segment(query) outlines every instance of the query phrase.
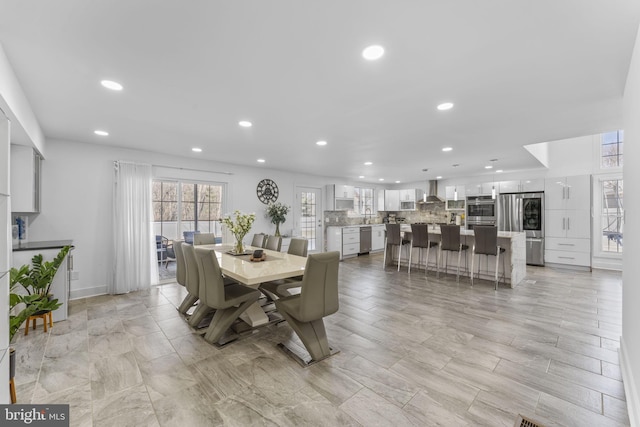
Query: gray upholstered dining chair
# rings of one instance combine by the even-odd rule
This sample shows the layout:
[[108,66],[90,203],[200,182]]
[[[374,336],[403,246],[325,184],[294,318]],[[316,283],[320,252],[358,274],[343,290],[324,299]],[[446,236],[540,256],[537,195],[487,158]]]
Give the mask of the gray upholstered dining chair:
[[256,247],[263,248],[267,237],[264,233],[257,233],[255,234],[254,234],[251,246]]
[[[339,251],[327,252],[308,255],[304,274],[301,284],[301,293],[275,300],[276,309],[285,319],[301,340],[310,356],[304,360],[299,357],[295,358],[301,365],[306,366],[326,358],[336,353],[329,345],[324,324],[323,318],[338,311],[339,305],[338,290]],[[287,349],[290,355],[296,356],[292,350]],[[286,349],[285,344],[278,344],[281,348]]]
[[195,254],[202,287],[202,292],[200,296],[201,304],[216,312],[204,336],[206,341],[213,344],[223,345],[231,341],[223,337],[232,324],[248,307],[259,299],[260,294],[258,290],[236,283],[226,285],[215,254],[214,249],[196,248]]
[[[474,267],[475,255],[486,255],[488,264],[489,256],[496,256],[495,275],[495,290],[498,290],[499,276],[499,263],[500,255],[504,253],[506,249],[498,246],[497,237],[497,227],[493,226],[475,226],[473,229],[475,237],[474,244],[472,248],[471,271],[471,286],[473,286],[474,272]],[[506,281],[505,261],[503,256],[502,271],[502,278]],[[478,278],[480,274],[480,261],[478,264]]]
[[[428,231],[428,224],[411,224],[412,235],[409,252],[408,273],[410,273],[411,269],[413,248],[418,248],[418,267],[419,269],[422,250],[426,248],[425,271],[425,276],[428,272],[430,248],[433,247],[438,246],[438,242],[431,240]],[[437,269],[437,262],[436,267]]]
[[[300,287],[303,276],[300,276],[292,278],[261,283],[258,289],[271,301],[284,297],[292,295],[289,291],[290,289]],[[287,253],[289,254],[306,257],[308,253],[308,240],[300,238],[292,238]]]
[[267,249],[275,251],[280,252],[282,244],[282,237],[278,236],[273,236],[269,235],[266,239],[264,246],[265,249]]
[[[409,240],[402,238],[401,232],[399,224],[386,224],[386,232],[384,253],[383,260],[383,268],[386,268],[387,264],[387,254],[390,250],[392,251],[394,246],[398,246],[398,271],[400,270],[401,252],[403,245],[411,243]],[[391,259],[393,259],[392,252],[389,253]]]
[[198,234],[194,234],[193,239],[193,244],[197,246],[198,245],[206,245],[215,244],[215,234],[213,233],[200,233]]
[[[443,251],[447,251],[447,258],[445,264],[445,274],[448,274],[448,252],[457,252],[458,254],[456,276],[456,280],[459,280],[459,276],[461,256],[462,252],[468,249],[469,246],[461,243],[460,226],[456,225],[440,225],[441,235],[441,239],[439,249],[439,261],[441,260]],[[439,266],[440,262],[438,262],[438,278],[439,276],[440,270]],[[465,267],[466,265],[466,256],[465,258]]]
[[[183,255],[185,268],[185,286],[187,291],[187,295],[181,304],[178,309],[179,313],[186,315],[189,310],[199,299],[199,276],[196,265],[193,250],[194,249],[192,245],[187,243],[182,243],[180,247]],[[199,311],[197,307],[195,311]]]
[[186,286],[186,269],[183,251],[182,246],[185,243],[182,241],[173,241],[173,247],[174,251],[176,260],[176,280],[179,285]]

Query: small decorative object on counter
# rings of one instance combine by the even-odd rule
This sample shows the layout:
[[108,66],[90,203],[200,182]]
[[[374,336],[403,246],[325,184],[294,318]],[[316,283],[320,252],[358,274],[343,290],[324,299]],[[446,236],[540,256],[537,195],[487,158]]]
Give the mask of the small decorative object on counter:
[[222,218],[222,222],[235,237],[235,253],[244,253],[243,238],[249,232],[256,217],[255,213],[247,214],[243,214],[238,210],[234,211],[235,221],[234,221],[229,214]]
[[292,208],[279,202],[270,202],[266,209],[266,217],[270,218],[271,222],[276,225],[275,236],[280,236],[279,225],[286,221],[286,216],[289,211]]

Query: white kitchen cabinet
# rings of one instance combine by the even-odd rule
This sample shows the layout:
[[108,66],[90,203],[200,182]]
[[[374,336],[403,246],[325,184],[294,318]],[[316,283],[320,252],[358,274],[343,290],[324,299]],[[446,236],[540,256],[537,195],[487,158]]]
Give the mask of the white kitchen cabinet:
[[545,263],[555,263],[576,266],[591,267],[591,180],[589,175],[578,176],[547,179],[545,183],[545,238],[546,242],[545,255]]
[[327,228],[327,251],[339,251],[341,260],[347,257],[353,256],[357,256],[360,249],[360,226],[337,227],[333,226]]
[[[447,186],[445,189],[445,210],[450,211],[465,211],[465,205],[466,195],[465,186],[460,185],[458,186]],[[454,200],[456,190],[457,192],[457,200]]]
[[399,190],[385,190],[385,201],[384,199],[385,207],[385,211],[400,211],[400,194]]
[[417,203],[422,200],[424,194],[423,190],[417,189],[405,189],[401,190],[398,190],[399,194],[400,204],[400,211],[413,211],[417,209]]
[[337,184],[326,185],[326,202],[327,210],[334,211],[343,211],[354,210],[354,206],[355,187],[347,185]]
[[10,180],[11,208],[12,212],[21,213],[38,213],[40,210],[40,191],[41,169],[41,155],[30,147],[18,145],[11,145],[11,157]]
[[[465,185],[465,196],[491,195],[492,189],[494,185],[491,181],[487,183],[479,183],[471,185]],[[460,195],[457,196],[460,197]]]
[[500,193],[509,193],[532,192],[540,192],[545,191],[545,179],[528,179],[526,180],[502,181],[496,183],[496,190]]
[[385,235],[385,225],[380,224],[378,225],[372,225],[372,235],[371,248],[371,252],[380,251],[384,249]]

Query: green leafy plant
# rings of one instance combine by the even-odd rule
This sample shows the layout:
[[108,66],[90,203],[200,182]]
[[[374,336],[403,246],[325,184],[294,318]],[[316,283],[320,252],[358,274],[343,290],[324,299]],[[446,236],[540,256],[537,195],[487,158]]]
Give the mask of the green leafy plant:
[[286,216],[292,207],[283,204],[279,202],[270,202],[266,209],[266,216],[270,219],[272,223],[276,225],[276,230],[275,235],[278,236],[280,235],[279,228],[279,224],[286,222]]
[[10,341],[12,341],[15,334],[26,320],[32,315],[39,311],[46,310],[54,310],[60,306],[57,300],[42,299],[38,294],[26,295],[22,295],[15,292],[18,282],[16,281],[19,270],[11,269],[9,303],[10,312],[9,333]]
[[19,269],[13,268],[11,270],[12,279],[15,279],[15,282],[23,286],[28,295],[36,295],[40,298],[48,298],[50,294],[50,289],[54,278],[60,266],[70,250],[70,246],[63,247],[52,261],[43,261],[43,254],[37,254],[33,256],[31,266],[27,265],[23,265]]
[[244,249],[242,241],[244,237],[250,230],[256,217],[255,213],[244,214],[237,210],[234,211],[235,221],[227,214],[220,220],[229,230],[234,236],[236,240],[236,251],[240,254]]

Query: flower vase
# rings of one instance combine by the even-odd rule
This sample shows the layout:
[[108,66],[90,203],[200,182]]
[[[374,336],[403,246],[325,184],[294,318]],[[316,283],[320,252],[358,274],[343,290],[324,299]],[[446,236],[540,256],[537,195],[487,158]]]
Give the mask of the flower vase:
[[235,249],[236,253],[242,253],[244,252],[243,239],[244,236],[236,236],[236,238]]
[[279,223],[276,223],[276,229],[274,235],[278,237],[282,236],[281,235],[279,229]]

